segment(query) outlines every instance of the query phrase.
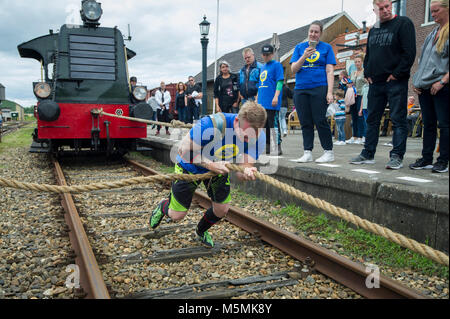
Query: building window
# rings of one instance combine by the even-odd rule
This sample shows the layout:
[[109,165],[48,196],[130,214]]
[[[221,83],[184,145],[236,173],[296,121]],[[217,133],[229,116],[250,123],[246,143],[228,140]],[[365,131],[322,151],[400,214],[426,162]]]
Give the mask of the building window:
[[431,0],[425,0],[426,3],[425,8],[425,14],[424,25],[426,25],[433,24],[434,22],[433,17],[432,19],[430,7]]
[[[399,16],[406,16],[406,0],[395,0],[393,1],[392,2],[392,7],[393,13]],[[428,2],[431,0],[425,0]]]

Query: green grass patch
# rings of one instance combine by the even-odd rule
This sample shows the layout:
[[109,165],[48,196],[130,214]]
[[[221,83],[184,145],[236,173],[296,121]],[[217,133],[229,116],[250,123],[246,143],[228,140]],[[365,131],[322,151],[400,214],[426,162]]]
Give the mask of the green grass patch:
[[[380,236],[373,234],[362,229],[354,229],[349,222],[331,220],[324,214],[314,215],[303,210],[302,208],[295,205],[288,205],[271,213],[277,216],[287,216],[295,227],[306,235],[314,235],[322,239],[332,246],[342,255],[352,255],[357,258],[370,259],[370,262],[381,266],[385,266],[395,269],[410,269],[430,276],[435,275],[444,278],[449,278],[449,268],[439,264],[421,255],[404,248]],[[262,201],[260,197],[242,191],[237,187],[232,186],[231,193],[234,202],[239,202],[239,205],[250,205],[255,202]],[[173,173],[173,166],[167,166],[163,164],[159,164],[155,169],[162,172],[169,173]],[[275,200],[273,206],[281,205],[281,201]],[[144,158],[148,158],[138,153],[135,153]]]
[[449,275],[449,268],[439,264],[421,255],[411,251],[391,242],[383,237],[373,234],[362,229],[357,229],[350,227],[348,223],[344,221],[336,221],[328,219],[323,213],[317,216],[304,212],[300,207],[293,205],[290,205],[272,213],[276,215],[281,215],[288,216],[292,221],[296,228],[308,234],[313,234],[332,242],[339,243],[345,253],[349,253],[364,258],[370,258],[371,262],[380,265],[384,265],[395,269],[404,268],[408,268],[412,270],[421,272],[427,275],[437,275],[448,279]]
[[30,125],[22,128],[12,133],[2,137],[2,141],[0,144],[0,153],[8,149],[12,148],[29,147],[32,142],[32,134],[34,130],[34,125]]
[[[151,168],[152,168],[161,173],[166,174],[170,174],[174,173],[174,166],[168,166],[154,160],[153,159]],[[127,156],[127,158],[145,163],[148,162],[148,161],[150,157],[142,154],[139,152],[130,152]]]

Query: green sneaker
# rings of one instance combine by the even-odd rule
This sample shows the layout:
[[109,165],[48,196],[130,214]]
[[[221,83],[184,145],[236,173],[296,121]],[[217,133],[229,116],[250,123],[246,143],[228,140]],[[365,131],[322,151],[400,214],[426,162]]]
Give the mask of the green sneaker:
[[166,200],[163,200],[153,211],[149,221],[150,225],[151,228],[154,229],[158,227],[162,220],[164,216],[164,213],[162,209],[162,205],[165,204]]
[[205,231],[202,235],[198,235],[198,232],[197,235],[197,239],[204,245],[209,248],[213,248],[214,247],[214,243],[211,237],[211,236],[208,231]]

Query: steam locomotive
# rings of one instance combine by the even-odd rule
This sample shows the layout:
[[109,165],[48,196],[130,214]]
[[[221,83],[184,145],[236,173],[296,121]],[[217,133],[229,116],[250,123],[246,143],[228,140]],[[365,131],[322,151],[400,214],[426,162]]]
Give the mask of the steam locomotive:
[[137,148],[137,139],[147,137],[147,125],[129,120],[98,115],[100,109],[107,113],[150,120],[154,111],[145,101],[148,89],[144,86],[131,86],[129,80],[127,62],[137,54],[125,46],[123,35],[117,28],[100,27],[99,21],[103,11],[100,4],[93,0],[82,0],[80,13],[83,25],[63,25],[57,34],[50,30],[49,34],[33,39],[18,46],[19,55],[23,58],[33,58],[41,63],[41,80],[33,83],[33,91],[38,101],[35,111],[37,123],[30,152],[49,152],[56,153],[68,151],[78,153],[84,151],[114,153],[124,153]]

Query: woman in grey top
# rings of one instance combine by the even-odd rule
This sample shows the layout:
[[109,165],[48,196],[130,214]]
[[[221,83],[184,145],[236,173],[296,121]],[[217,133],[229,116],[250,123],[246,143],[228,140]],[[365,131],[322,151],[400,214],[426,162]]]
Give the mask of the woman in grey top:
[[[432,0],[430,4],[431,14],[434,20],[438,25],[427,37],[422,48],[422,53],[419,62],[418,69],[413,78],[413,89],[419,96],[420,105],[422,113],[423,127],[423,141],[422,158],[417,159],[416,162],[408,166],[412,169],[432,169],[433,172],[440,173],[448,172],[449,150],[449,50],[449,0]],[[440,128],[440,155],[437,160],[433,166],[433,154],[436,146],[437,128]]]

